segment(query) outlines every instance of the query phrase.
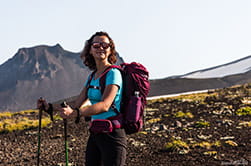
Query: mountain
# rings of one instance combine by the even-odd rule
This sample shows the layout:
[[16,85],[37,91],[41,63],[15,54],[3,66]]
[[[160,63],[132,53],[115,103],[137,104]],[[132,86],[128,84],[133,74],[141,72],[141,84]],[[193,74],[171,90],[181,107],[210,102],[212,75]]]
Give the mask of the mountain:
[[165,78],[163,79],[151,80],[151,87],[150,96],[155,96],[171,94],[193,91],[210,89],[214,89],[228,87],[235,85],[247,83],[251,83],[251,55],[243,58],[229,63],[214,67],[197,71],[192,72],[184,75]]
[[[87,76],[90,72],[88,68],[84,66],[79,53],[75,53],[64,50],[58,43],[54,46],[41,45],[30,48],[22,48],[9,60],[0,66],[0,110],[3,111],[7,110],[12,111],[16,111],[26,109],[35,108],[36,100],[41,96],[52,102],[57,100],[62,99],[79,94],[82,88]],[[124,61],[118,54],[118,64]]]
[[[0,111],[17,111],[27,109],[35,108],[36,100],[40,97],[45,97],[48,101],[53,102],[76,96],[77,96],[82,88],[87,76],[90,72],[88,68],[84,66],[80,57],[80,53],[75,53],[65,50],[58,44],[54,46],[41,45],[30,48],[22,48],[10,59],[0,66]],[[251,81],[251,56],[247,56],[247,57],[222,65],[189,73],[184,75],[168,77],[163,79],[150,80],[151,88],[149,96],[156,96],[172,94],[199,90],[214,89],[228,87],[239,84],[250,83]],[[125,62],[118,54],[118,64]]]

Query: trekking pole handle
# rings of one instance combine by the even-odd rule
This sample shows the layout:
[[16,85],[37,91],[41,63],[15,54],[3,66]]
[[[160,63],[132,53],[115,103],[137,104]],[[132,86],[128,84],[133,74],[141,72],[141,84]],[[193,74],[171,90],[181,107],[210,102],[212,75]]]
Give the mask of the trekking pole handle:
[[61,107],[67,107],[67,104],[65,100],[63,103],[62,101],[61,105],[60,103]]
[[38,108],[45,112],[49,114],[50,116],[51,121],[53,121],[53,105],[50,103],[48,103],[49,107],[50,108],[46,109],[45,104],[44,102],[46,101],[42,98],[44,97],[40,97],[39,100],[41,102],[41,106],[42,107]]

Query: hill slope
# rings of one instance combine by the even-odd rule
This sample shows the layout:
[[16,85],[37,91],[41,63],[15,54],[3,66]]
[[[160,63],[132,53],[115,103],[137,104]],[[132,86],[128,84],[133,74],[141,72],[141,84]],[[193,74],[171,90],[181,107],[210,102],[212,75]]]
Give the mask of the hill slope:
[[[238,161],[239,165],[249,165],[251,162],[251,138],[250,134],[251,124],[251,84],[245,84],[245,85],[228,88],[209,91],[206,93],[180,96],[173,98],[166,98],[150,101],[148,103],[145,119],[145,128],[143,132],[128,136],[128,149],[127,166],[133,166],[171,165],[180,166],[199,166],[212,165],[216,166],[225,165],[235,165]],[[30,129],[23,131],[18,131],[11,133],[2,133],[0,139],[0,165],[36,165],[37,137],[37,129]],[[42,128],[41,165],[63,165],[64,161],[64,149],[63,126],[62,120],[57,120],[47,128]],[[88,134],[86,124],[82,119],[80,124],[76,125],[73,121],[69,121],[68,131],[69,149],[69,160],[72,165],[82,165],[84,161],[84,151]],[[19,118],[27,117],[33,119],[37,119],[37,113],[27,115],[15,114],[11,118],[13,122]],[[11,117],[1,117],[0,122]]]
[[[65,50],[58,44],[54,46],[47,46],[43,45],[30,48],[25,48],[19,49],[15,56],[0,66],[0,111],[7,110],[16,111],[26,109],[35,108],[36,100],[41,96],[52,102],[57,100],[66,98],[70,96],[75,96],[79,94],[90,71],[86,66],[84,66],[80,57],[80,53],[73,53]],[[118,56],[118,63],[123,62],[123,59]]]
[[[78,53],[73,53],[65,50],[58,44],[54,46],[41,45],[30,48],[25,48],[19,49],[15,56],[0,66],[0,111],[4,111],[8,110],[13,111],[35,108],[36,100],[41,96],[52,102],[78,95],[90,71],[83,65]],[[251,82],[251,73],[250,66],[251,56],[250,56],[222,65],[197,71],[181,76],[174,76],[163,79],[151,80],[151,87],[149,96],[155,96],[171,94],[198,90],[213,89],[228,87],[234,85],[242,84]],[[123,59],[118,55],[118,64],[122,63]]]
[[181,76],[181,78],[195,78],[199,79],[208,78],[217,78],[222,77],[239,74],[244,73],[245,73],[251,70],[251,56],[247,56],[247,57],[242,58],[229,63],[213,67],[206,69],[201,70],[192,72]]
[[202,79],[184,78],[172,77],[163,79],[151,80],[151,90],[149,96],[157,96],[161,95],[174,94],[184,92],[194,91],[201,90],[214,89],[228,87],[235,85],[239,85],[247,83],[251,83],[251,71],[247,72],[218,78],[206,78]]

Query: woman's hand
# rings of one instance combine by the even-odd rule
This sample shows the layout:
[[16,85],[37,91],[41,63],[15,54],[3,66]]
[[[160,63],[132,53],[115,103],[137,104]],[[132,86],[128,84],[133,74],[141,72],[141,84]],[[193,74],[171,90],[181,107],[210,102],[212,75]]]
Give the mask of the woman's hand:
[[40,97],[37,101],[37,109],[40,109],[47,110],[49,106],[45,99],[41,98]]
[[60,114],[60,116],[64,119],[76,118],[77,114],[76,115],[76,111],[75,111],[68,105],[65,107],[61,107]]

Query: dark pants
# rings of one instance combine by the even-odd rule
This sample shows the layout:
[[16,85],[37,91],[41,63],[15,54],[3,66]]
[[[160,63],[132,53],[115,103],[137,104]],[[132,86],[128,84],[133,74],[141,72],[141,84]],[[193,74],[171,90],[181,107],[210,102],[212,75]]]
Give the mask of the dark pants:
[[91,133],[88,140],[86,151],[86,166],[102,166],[100,165],[107,166],[123,166],[125,165],[126,155],[126,149],[127,145],[126,136],[124,129],[116,129],[112,132],[107,134],[97,134]]

